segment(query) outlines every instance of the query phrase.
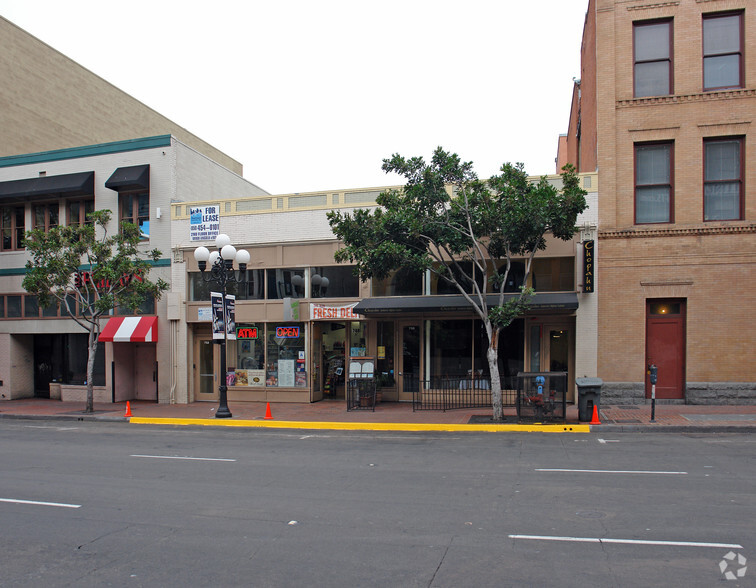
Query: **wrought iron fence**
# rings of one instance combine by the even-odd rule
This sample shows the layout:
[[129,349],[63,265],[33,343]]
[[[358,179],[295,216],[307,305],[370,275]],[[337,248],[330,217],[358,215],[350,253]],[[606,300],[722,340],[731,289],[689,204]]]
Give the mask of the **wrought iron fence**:
[[[426,380],[422,380],[408,376],[403,376],[404,391],[413,391],[413,411],[426,410],[439,410],[443,411],[470,408],[491,408],[491,399],[490,380],[483,378],[464,378],[432,377]],[[516,378],[501,378],[502,390],[502,401],[504,406],[512,407],[516,406],[517,391],[516,386]]]
[[376,382],[372,377],[365,379],[349,379],[347,383],[347,411],[358,410],[367,410],[374,411],[376,398]]

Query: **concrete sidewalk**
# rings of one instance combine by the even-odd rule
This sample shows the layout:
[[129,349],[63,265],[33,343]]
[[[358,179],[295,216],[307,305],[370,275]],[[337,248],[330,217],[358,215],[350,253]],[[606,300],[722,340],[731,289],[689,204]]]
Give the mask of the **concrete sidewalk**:
[[270,403],[271,419],[265,419],[267,403],[229,403],[232,419],[215,419],[217,404],[201,402],[184,405],[160,404],[142,401],[130,401],[131,418],[126,417],[126,403],[96,404],[94,414],[86,414],[82,403],[63,402],[56,400],[33,398],[0,402],[0,418],[75,420],[93,420],[153,424],[295,428],[382,430],[491,431],[610,432],[756,432],[756,406],[656,405],[655,422],[651,422],[651,404],[606,406],[600,408],[600,425],[580,424],[576,405],[567,405],[567,423],[545,425],[518,423],[514,408],[505,409],[506,424],[491,423],[491,409],[466,409],[447,411],[413,411],[411,403],[378,403],[374,412],[367,410],[347,411],[345,401],[327,400],[315,403]]

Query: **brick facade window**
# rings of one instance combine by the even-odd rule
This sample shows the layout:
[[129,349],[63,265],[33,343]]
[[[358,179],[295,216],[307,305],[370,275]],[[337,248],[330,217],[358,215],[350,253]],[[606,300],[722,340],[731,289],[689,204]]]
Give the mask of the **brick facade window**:
[[743,138],[721,138],[719,139],[708,139],[704,141],[704,221],[731,220],[739,220],[743,218],[743,159]]
[[707,15],[703,16],[703,87],[705,91],[718,89],[743,87],[744,83],[743,36],[743,13],[728,13],[724,14]]
[[664,223],[673,222],[673,142],[665,143],[635,144],[635,224]]
[[642,97],[668,95],[673,93],[672,20],[637,22],[633,24],[634,78],[634,94],[636,98]]
[[0,251],[10,251],[23,249],[23,242],[25,230],[25,211],[23,206],[7,206],[0,209],[0,218],[2,237],[0,240]]

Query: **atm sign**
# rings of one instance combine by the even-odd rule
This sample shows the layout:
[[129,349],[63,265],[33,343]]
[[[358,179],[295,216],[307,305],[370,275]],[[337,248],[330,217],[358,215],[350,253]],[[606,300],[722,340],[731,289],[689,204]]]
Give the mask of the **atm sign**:
[[290,327],[276,327],[276,338],[299,338],[300,334],[300,328],[296,326]]
[[237,339],[258,339],[258,328],[256,327],[247,328],[243,327],[239,327],[237,330]]

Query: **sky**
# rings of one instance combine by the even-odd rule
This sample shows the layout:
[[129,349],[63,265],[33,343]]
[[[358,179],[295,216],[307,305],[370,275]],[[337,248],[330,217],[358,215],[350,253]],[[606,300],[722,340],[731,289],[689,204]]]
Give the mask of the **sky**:
[[382,0],[378,1],[228,0],[132,0],[124,3],[105,0],[0,0],[0,14],[36,37],[243,164],[245,178],[271,193],[280,194],[402,184],[401,177],[381,171],[382,160],[394,154],[429,157],[438,145],[473,163],[480,178],[495,174],[503,162],[523,162],[528,174],[554,174],[558,135],[567,131],[573,80],[580,77],[580,44],[588,0]]

